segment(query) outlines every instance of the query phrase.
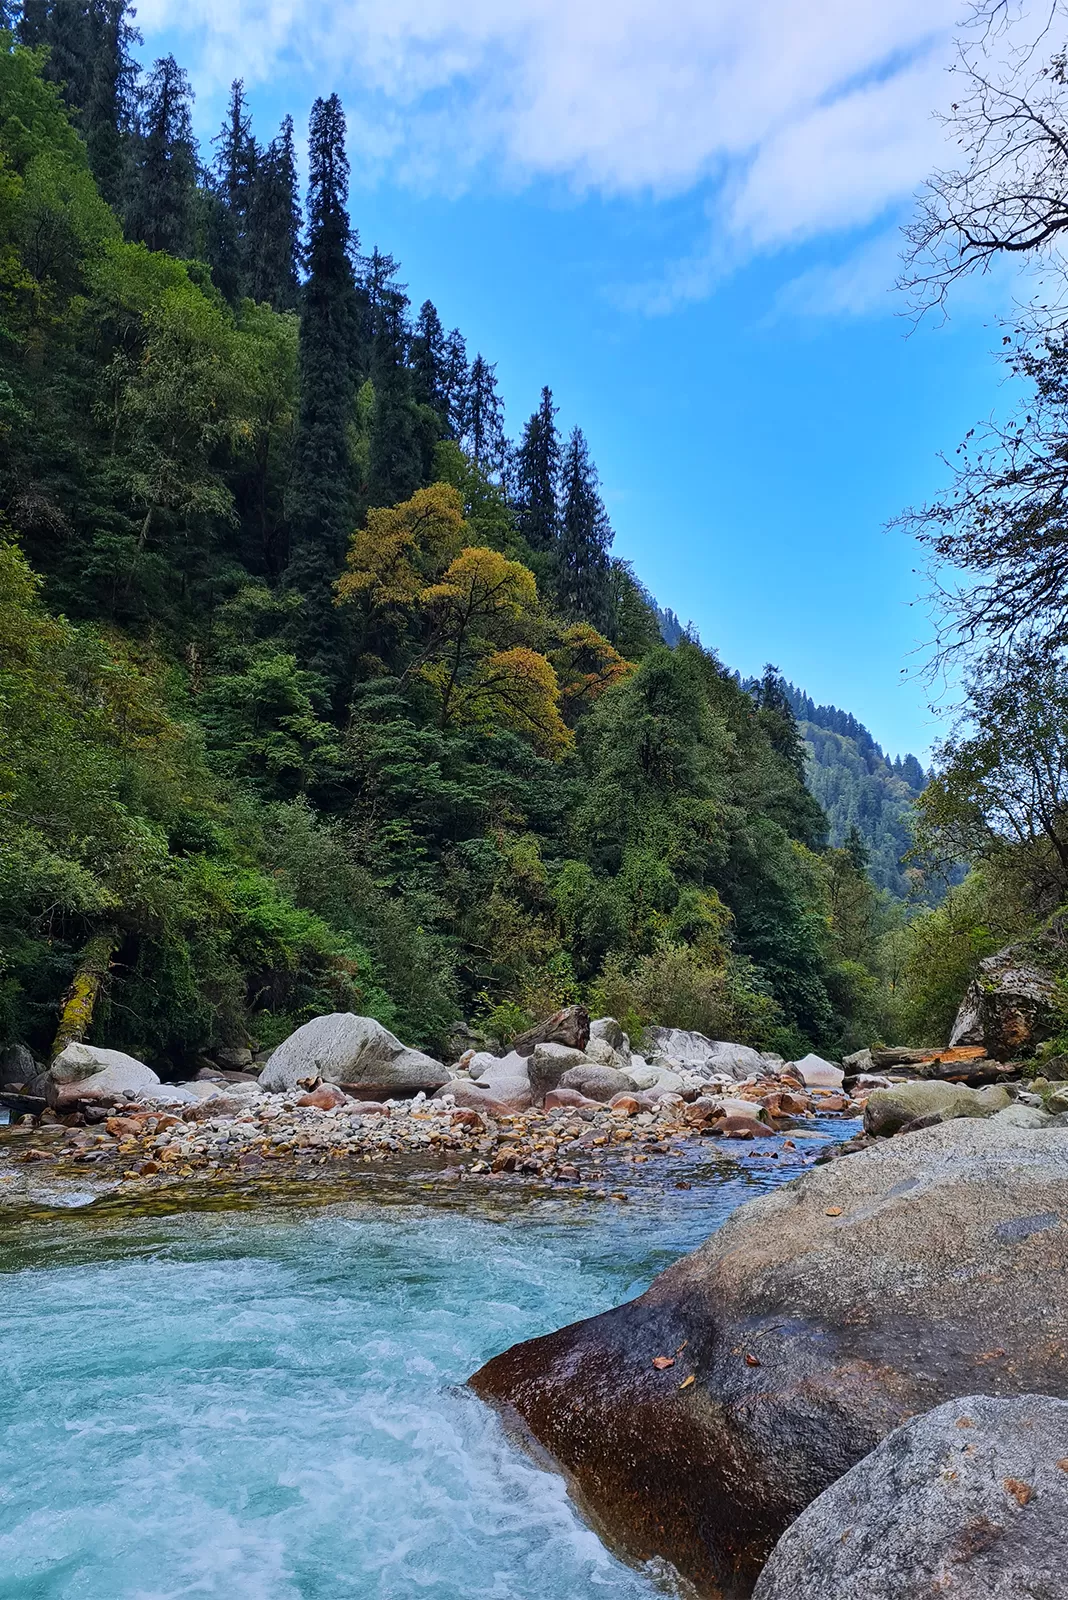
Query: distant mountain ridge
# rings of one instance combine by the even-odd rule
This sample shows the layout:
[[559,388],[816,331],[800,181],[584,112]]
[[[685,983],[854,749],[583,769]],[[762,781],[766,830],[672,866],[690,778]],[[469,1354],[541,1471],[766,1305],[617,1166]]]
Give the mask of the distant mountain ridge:
[[832,705],[818,705],[803,691],[788,683],[785,688],[807,748],[806,778],[810,790],[829,816],[831,844],[842,845],[855,825],[869,853],[869,871],[877,885],[905,898],[912,885],[901,861],[913,844],[910,810],[929,777],[914,754],[889,758],[858,718]]
[[[910,809],[927,784],[928,775],[914,754],[889,758],[867,728],[855,716],[833,705],[818,704],[794,683],[782,683],[806,746],[806,784],[829,818],[829,843],[841,847],[855,826],[869,854],[868,870],[876,885],[903,899],[915,893],[915,885],[902,862],[913,843]],[[675,612],[652,602],[664,642],[673,648],[693,627],[684,628]],[[741,686],[751,693],[758,681],[733,674]]]

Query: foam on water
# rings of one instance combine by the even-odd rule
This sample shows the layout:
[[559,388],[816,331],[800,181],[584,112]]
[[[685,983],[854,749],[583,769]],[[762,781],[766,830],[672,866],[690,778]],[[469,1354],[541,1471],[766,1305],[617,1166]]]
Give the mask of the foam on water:
[[524,1207],[498,1220],[418,1207],[142,1220],[79,1236],[73,1222],[43,1229],[39,1252],[0,1276],[0,1507],[0,1600],[416,1600],[639,1600],[659,1592],[650,1576],[623,1567],[577,1517],[560,1479],[510,1446],[496,1417],[460,1386],[484,1359],[518,1340],[604,1308],[642,1287],[670,1257],[693,1244],[744,1195],[728,1184],[712,1204],[653,1206],[631,1218],[604,1206],[594,1217],[560,1206]]

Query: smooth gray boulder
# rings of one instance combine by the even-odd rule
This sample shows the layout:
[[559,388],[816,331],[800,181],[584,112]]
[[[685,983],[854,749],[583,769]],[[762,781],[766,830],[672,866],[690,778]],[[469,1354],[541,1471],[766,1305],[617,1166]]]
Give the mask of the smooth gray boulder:
[[1068,1565],[1063,1534],[1068,1520],[1068,1402],[1043,1395],[1029,1394],[1005,1400],[977,1394],[948,1402],[904,1424],[807,1507],[780,1538],[756,1586],[753,1600],[931,1600],[935,1595],[971,1600],[1068,1600]]
[[32,1081],[31,1091],[45,1097],[51,1106],[60,1110],[75,1106],[82,1101],[105,1102],[131,1095],[143,1096],[161,1091],[161,1081],[156,1073],[144,1063],[126,1053],[76,1041],[68,1044],[45,1071]]
[[133,1097],[140,1099],[158,1098],[167,1094],[167,1086],[162,1085],[158,1075],[145,1065],[127,1057],[129,1065],[116,1064],[83,1078],[63,1083],[48,1080],[50,1086],[45,1091],[47,1101],[57,1110],[72,1108],[83,1102],[106,1102]]
[[[56,1056],[47,1070],[47,1074],[55,1084],[66,1084],[89,1078],[106,1070],[130,1073],[132,1080],[139,1076],[141,1082],[160,1082],[158,1075],[139,1060],[123,1052],[75,1041],[70,1043]],[[137,1085],[131,1080],[131,1088]]]
[[842,1068],[810,1052],[808,1055],[791,1064],[800,1076],[806,1087],[817,1087],[840,1089],[843,1085],[845,1074]]
[[1015,1103],[994,1114],[993,1121],[1018,1127],[1040,1129],[1053,1125],[1054,1119],[1052,1115],[1038,1107],[1034,1107],[1026,1104]]
[[[637,1560],[670,1560],[702,1594],[747,1597],[775,1543],[806,1506],[911,1416],[981,1387],[1003,1397],[1040,1392],[1068,1399],[1068,1349],[1061,1287],[1068,1279],[1068,1129],[1028,1130],[992,1120],[961,1119],[932,1126],[821,1167],[737,1209],[700,1249],[671,1266],[630,1303],[506,1350],[470,1379],[474,1390],[520,1423],[564,1472],[597,1524]],[[838,1600],[830,1584],[811,1589],[812,1600]]]
[[690,1072],[706,1078],[719,1074],[728,1074],[737,1082],[758,1074],[765,1069],[767,1063],[762,1053],[746,1046],[725,1041],[712,1041],[699,1032],[655,1026],[646,1029],[643,1042],[646,1055],[654,1065],[661,1065],[674,1072]]
[[558,1087],[575,1090],[590,1099],[606,1103],[616,1094],[633,1092],[634,1086],[629,1076],[611,1067],[589,1064],[573,1066],[561,1076]]
[[377,1020],[348,1013],[334,1013],[314,1019],[296,1030],[274,1052],[259,1077],[259,1087],[269,1092],[290,1092],[310,1078],[359,1087],[364,1098],[374,1100],[414,1094],[421,1090],[431,1094],[449,1080],[449,1072],[442,1064],[417,1050],[408,1048]]
[[605,1017],[593,1020],[590,1026],[590,1039],[586,1048],[595,1041],[599,1041],[609,1046],[622,1061],[624,1065],[629,1063],[631,1056],[631,1043],[629,1037],[615,1018]]
[[551,1043],[543,1043],[536,1045],[527,1063],[528,1081],[535,1101],[540,1102],[547,1091],[558,1086],[565,1073],[572,1068],[587,1065],[587,1059],[583,1052],[563,1045]]
[[625,1069],[625,1075],[636,1090],[643,1091],[656,1089],[663,1093],[679,1094],[683,1090],[684,1084],[682,1077],[666,1068],[637,1063],[641,1058],[632,1058],[632,1064]]
[[502,1059],[487,1051],[477,1051],[472,1055],[467,1064],[467,1071],[470,1078],[477,1082],[485,1072],[492,1069]]
[[936,1081],[919,1080],[873,1091],[868,1097],[864,1112],[864,1130],[871,1134],[884,1137],[893,1135],[907,1124],[920,1118],[937,1117],[944,1121],[960,1118],[981,1118],[990,1117],[1012,1105],[1011,1097],[1003,1086],[993,1085],[978,1089]]
[[629,1051],[626,1056],[616,1050],[604,1039],[590,1038],[585,1048],[584,1057],[594,1064],[608,1066],[621,1071],[628,1071],[632,1060]]

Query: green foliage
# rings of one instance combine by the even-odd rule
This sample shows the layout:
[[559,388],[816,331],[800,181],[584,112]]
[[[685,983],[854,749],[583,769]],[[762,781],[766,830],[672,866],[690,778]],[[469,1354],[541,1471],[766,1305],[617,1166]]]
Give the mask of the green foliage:
[[793,1054],[802,1037],[784,1026],[783,1015],[773,996],[761,984],[760,974],[743,958],[729,958],[719,965],[710,965],[693,946],[667,944],[654,954],[643,956],[627,971],[613,955],[593,987],[591,1001],[597,1013],[616,1016],[633,1038],[639,1039],[644,1028],[652,1024],[696,1030],[712,1038],[730,1040],[769,1050],[785,1047]]
[[948,1038],[965,989],[977,973],[980,961],[1027,931],[1028,924],[994,874],[977,870],[949,892],[941,905],[921,911],[902,928],[888,935],[884,955],[894,1007],[892,1012],[903,1038],[918,1045],[944,1044]]

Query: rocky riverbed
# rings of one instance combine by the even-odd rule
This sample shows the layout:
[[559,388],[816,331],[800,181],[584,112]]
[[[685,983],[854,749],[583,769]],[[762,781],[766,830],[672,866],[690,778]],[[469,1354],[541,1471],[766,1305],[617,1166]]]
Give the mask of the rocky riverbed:
[[320,1091],[294,1097],[261,1093],[211,1098],[194,1109],[174,1110],[133,1101],[111,1110],[101,1122],[70,1126],[46,1112],[0,1132],[0,1196],[12,1200],[73,1185],[84,1191],[145,1190],[260,1177],[273,1182],[347,1178],[371,1169],[430,1175],[436,1182],[548,1183],[604,1196],[623,1189],[636,1168],[649,1167],[663,1183],[688,1183],[683,1170],[719,1149],[745,1159],[800,1167],[818,1158],[835,1123],[850,1133],[857,1110],[840,1096],[789,1092],[800,1107],[781,1130],[761,1118],[767,1101],[781,1105],[782,1092],[754,1084],[730,1098],[746,1104],[746,1128],[736,1111],[728,1129],[721,1096],[698,1095],[642,1110],[635,1096],[632,1104],[541,1108],[494,1117],[442,1101],[419,1100],[380,1105],[369,1112],[343,1095]]
[[4,1097],[16,1120],[0,1142],[0,1194],[15,1196],[47,1187],[46,1170],[60,1183],[74,1180],[97,1190],[118,1186],[152,1187],[249,1177],[308,1179],[381,1168],[431,1172],[439,1182],[499,1181],[568,1185],[604,1197],[619,1189],[627,1173],[646,1165],[661,1169],[663,1182],[687,1182],[673,1170],[709,1141],[754,1149],[752,1159],[802,1165],[818,1158],[827,1120],[859,1117],[866,1090],[844,1094],[842,1069],[811,1056],[798,1063],[677,1030],[655,1030],[648,1059],[638,1054],[612,1018],[593,1023],[575,1007],[548,1022],[524,1056],[517,1048],[501,1056],[467,1051],[450,1070],[406,1047],[371,1019],[339,1015],[310,1022],[274,1052],[259,1074],[212,1065],[185,1082],[165,1083],[141,1061],[101,1048],[77,1044]]

